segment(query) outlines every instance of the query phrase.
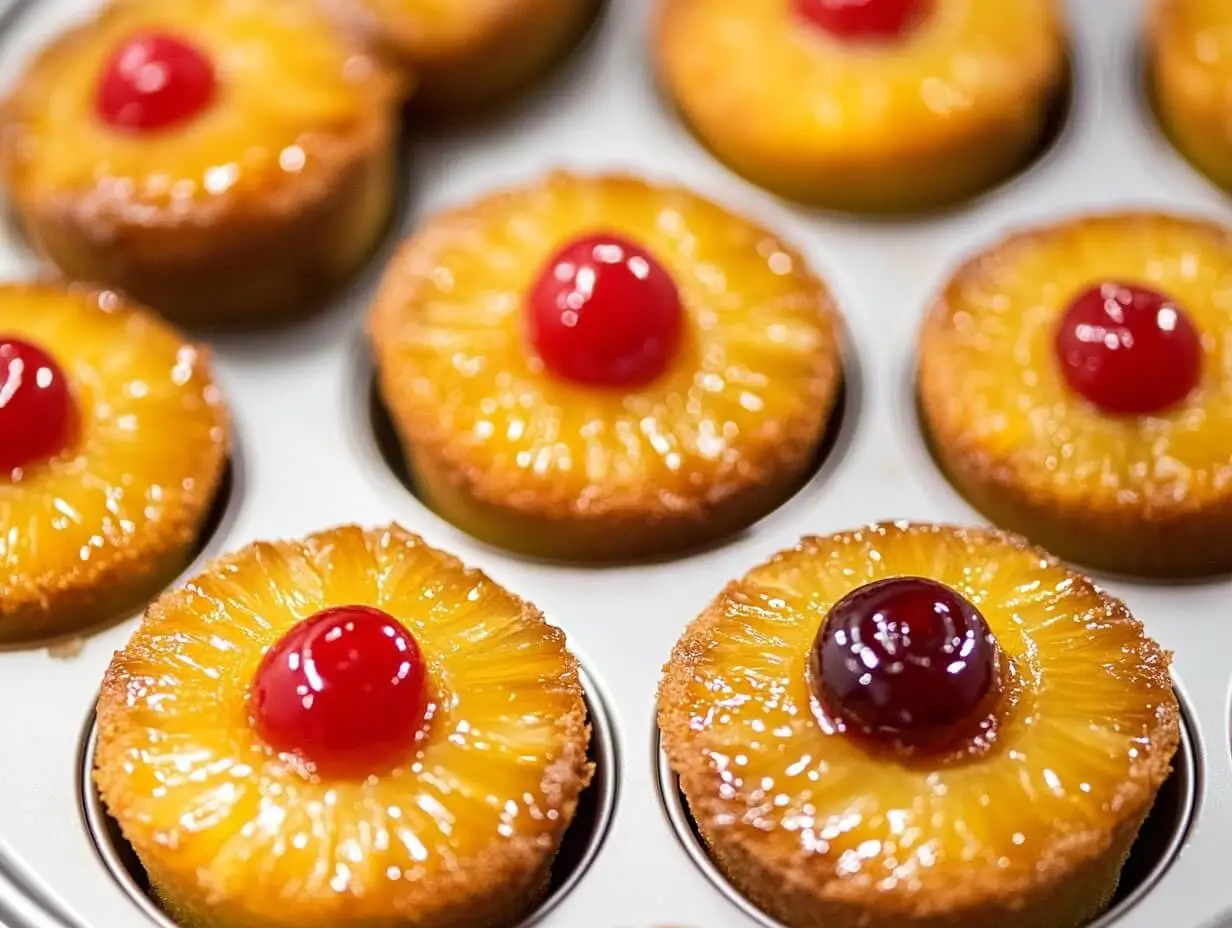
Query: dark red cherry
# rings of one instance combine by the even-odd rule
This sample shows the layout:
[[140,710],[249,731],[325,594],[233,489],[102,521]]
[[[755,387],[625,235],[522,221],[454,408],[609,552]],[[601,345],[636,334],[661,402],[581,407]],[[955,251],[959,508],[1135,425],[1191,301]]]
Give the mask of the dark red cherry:
[[530,340],[548,370],[561,378],[594,387],[633,388],[650,383],[665,371],[679,347],[684,323],[682,303],[675,282],[658,260],[640,245],[620,235],[605,233],[578,238],[556,252],[536,279],[528,298]]
[[297,753],[323,774],[365,773],[398,760],[411,748],[423,723],[427,701],[424,659],[411,633],[392,616],[369,606],[344,606],[323,610],[297,624],[265,654],[252,682],[250,709],[254,729],[274,750]]
[[1055,348],[1064,378],[1072,390],[1103,410],[1112,414],[1141,415],[1163,412],[1184,400],[1200,381],[1203,356],[1200,334],[1184,309],[1164,294],[1136,284],[1107,282],[1082,292],[1063,314],[1056,335]]
[[885,40],[901,36],[926,16],[931,10],[931,0],[794,0],[797,14],[809,22],[841,39],[860,40]]
[[915,745],[933,743],[978,720],[980,706],[998,682],[998,646],[984,618],[972,604],[948,586],[924,578],[903,577],[878,581],[852,591],[832,607],[819,631],[811,653],[810,680],[827,714],[854,733]]
[[40,348],[21,339],[0,335],[0,476],[6,476],[15,470],[56,456],[71,443],[75,417],[75,407],[64,372],[54,359]]
[[163,130],[188,121],[205,110],[212,103],[216,89],[216,76],[212,63],[201,50],[180,37],[157,32],[134,34],[116,49],[104,67],[97,90],[96,109],[102,120],[116,129],[147,132]]

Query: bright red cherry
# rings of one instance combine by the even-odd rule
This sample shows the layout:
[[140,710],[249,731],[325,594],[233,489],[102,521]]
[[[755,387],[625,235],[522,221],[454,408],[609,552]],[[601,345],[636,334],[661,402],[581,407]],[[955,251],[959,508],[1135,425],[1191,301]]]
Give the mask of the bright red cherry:
[[685,315],[676,285],[664,267],[644,247],[617,234],[603,233],[582,237],[564,246],[550,258],[528,296],[530,340],[549,371],[562,378],[595,387],[632,388],[650,383],[665,371],[680,345]]
[[931,0],[794,0],[797,14],[814,25],[842,39],[858,40],[885,40],[901,36],[926,16],[931,10]]
[[379,609],[365,606],[344,606],[323,610],[297,624],[266,653],[253,679],[250,708],[252,721],[259,735],[275,750],[296,753],[324,774],[364,773],[396,761],[412,747],[424,720],[427,701],[424,659],[412,635],[395,619]]
[[1190,317],[1175,301],[1156,291],[1134,284],[1107,282],[1082,292],[1065,311],[1056,334],[1055,348],[1065,380],[1074,391],[1103,410],[1112,414],[1142,415],[1162,412],[1184,400],[1200,381],[1203,354],[1200,336]]
[[201,50],[178,36],[155,32],[132,35],[117,48],[105,66],[97,89],[96,108],[103,121],[117,129],[144,132],[164,130],[192,119],[207,108],[213,100],[216,89],[216,76],[212,63]]
[[980,719],[978,711],[999,680],[998,646],[984,618],[973,605],[949,587],[926,578],[904,577],[878,581],[854,590],[833,606],[819,631],[810,657],[811,682],[827,714],[854,733],[914,746],[940,743]]
[[53,457],[65,449],[71,441],[75,418],[75,407],[64,372],[54,359],[40,348],[18,338],[0,335],[0,475],[8,475],[13,471]]

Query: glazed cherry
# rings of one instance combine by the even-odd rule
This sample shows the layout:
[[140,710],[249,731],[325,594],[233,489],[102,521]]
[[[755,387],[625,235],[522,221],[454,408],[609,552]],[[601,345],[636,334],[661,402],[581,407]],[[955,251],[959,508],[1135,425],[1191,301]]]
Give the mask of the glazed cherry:
[[64,372],[54,359],[39,347],[17,338],[0,335],[0,476],[56,456],[70,444],[75,420],[75,407]]
[[639,244],[617,234],[594,234],[574,240],[553,255],[535,282],[528,298],[530,340],[549,372],[565,379],[594,387],[633,388],[652,382],[667,369],[680,344],[684,322],[682,303],[675,282],[658,260]]
[[913,746],[938,743],[981,719],[980,708],[999,681],[998,646],[984,618],[972,604],[948,586],[924,578],[903,577],[878,581],[852,591],[833,606],[818,633],[810,658],[811,683],[827,715],[853,733]]
[[930,0],[795,0],[796,13],[807,21],[841,39],[858,40],[882,40],[896,38],[904,34],[927,15],[931,6]]
[[320,773],[365,773],[398,760],[412,747],[424,720],[427,701],[424,659],[411,633],[393,617],[378,609],[366,606],[344,606],[323,610],[297,624],[266,653],[253,679],[250,700],[251,720],[258,734],[275,750],[298,754]]
[[192,119],[210,106],[216,92],[216,75],[212,64],[203,52],[182,38],[164,33],[152,32],[133,35],[117,48],[104,67],[97,90],[96,107],[100,118],[113,128],[141,132],[152,132],[167,129]]
[[1074,391],[1104,411],[1112,414],[1139,415],[1163,412],[1184,400],[1200,381],[1203,354],[1201,338],[1189,315],[1175,302],[1160,292],[1135,284],[1107,282],[1082,292],[1063,314],[1056,336],[1055,347],[1064,379]]

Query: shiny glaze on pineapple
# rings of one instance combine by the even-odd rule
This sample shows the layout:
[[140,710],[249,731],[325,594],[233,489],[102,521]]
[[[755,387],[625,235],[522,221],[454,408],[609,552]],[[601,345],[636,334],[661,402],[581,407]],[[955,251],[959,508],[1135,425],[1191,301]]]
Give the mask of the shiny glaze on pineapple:
[[[1148,796],[1141,757],[1178,732],[1167,658],[1125,609],[1061,566],[995,532],[895,523],[804,542],[756,568],[719,598],[679,644],[661,694],[660,724],[672,734],[664,742],[703,830],[741,826],[756,854],[803,860],[811,872],[841,881],[870,881],[883,893],[901,897],[944,892],[977,869],[1030,878],[1039,859],[1077,828],[1108,828]],[[942,758],[886,756],[824,724],[825,716],[809,686],[807,666],[814,636],[829,608],[856,585],[906,573],[931,577],[962,593],[981,610],[1016,673],[1020,692],[997,711],[995,739],[981,750]],[[1063,674],[1064,686],[1049,685]]]

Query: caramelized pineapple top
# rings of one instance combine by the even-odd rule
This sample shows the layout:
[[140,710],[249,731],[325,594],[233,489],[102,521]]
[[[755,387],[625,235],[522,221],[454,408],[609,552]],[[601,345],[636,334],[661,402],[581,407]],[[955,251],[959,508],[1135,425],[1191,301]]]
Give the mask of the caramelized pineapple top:
[[[1099,216],[1019,235],[976,257],[961,269],[931,309],[922,336],[918,385],[938,433],[944,434],[950,453],[971,456],[1023,487],[1047,486],[1050,496],[1072,504],[1113,509],[1191,511],[1232,494],[1232,466],[1225,437],[1232,428],[1232,235],[1212,224],[1154,215],[1124,214]],[[1171,298],[1197,329],[1202,354],[1196,386],[1179,404],[1149,415],[1115,415],[1099,408],[1070,389],[1062,375],[1055,341],[1065,306],[1090,287],[1110,282],[1147,286]],[[1142,377],[1160,377],[1170,372],[1143,372]]]
[[[779,861],[833,900],[864,898],[875,888],[888,911],[916,911],[916,900],[945,898],[962,906],[979,904],[990,884],[1023,890],[1042,877],[1038,866],[1074,866],[1107,849],[1119,824],[1143,815],[1166,774],[1179,737],[1179,713],[1168,675],[1169,659],[1124,607],[1034,548],[994,532],[896,523],[802,542],[732,583],[678,644],[660,693],[660,719],[665,745],[695,815],[707,831],[722,830],[752,854]],[[900,575],[934,579],[960,593],[981,612],[1007,661],[1006,686],[982,745],[938,755],[883,752],[827,723],[808,680],[811,644],[832,606],[852,590],[875,581]]]
[[[346,38],[313,4],[287,0],[185,0],[170,4],[153,0],[123,0],[63,35],[34,59],[3,111],[3,140],[0,163],[8,182],[22,199],[74,197],[77,208],[105,217],[113,210],[146,222],[180,219],[185,209],[220,209],[236,200],[259,195],[286,199],[278,192],[292,183],[324,184],[357,145],[368,145],[387,131],[398,86],[387,70]],[[185,117],[167,126],[135,128],[122,106],[109,111],[100,95],[106,81],[128,81],[138,94],[179,94]],[[150,36],[188,46],[192,59],[189,76],[135,44]]]
[[[463,912],[472,895],[510,880],[522,884],[541,875],[589,777],[586,717],[575,664],[562,635],[532,607],[396,526],[372,532],[346,526],[295,542],[257,543],[227,558],[152,606],[142,626],[109,668],[100,702],[96,778],[105,803],[151,871],[189,886],[229,918],[272,925],[327,926],[346,921],[381,924],[399,917],[430,924],[442,912]],[[330,606],[371,605],[395,617],[412,633],[428,667],[427,723],[405,760],[367,775],[324,776],[260,740],[250,720],[249,686],[265,652],[300,620]]]
[[697,88],[687,101],[688,108],[707,115],[706,122],[722,122],[722,114],[737,114],[745,134],[756,139],[793,138],[809,150],[832,147],[844,152],[884,149],[889,131],[903,138],[903,147],[911,148],[913,127],[928,125],[935,131],[961,132],[963,114],[974,112],[1015,112],[1023,96],[1051,88],[1064,70],[1064,25],[1056,0],[1006,0],[992,4],[977,0],[936,0],[930,12],[902,36],[883,42],[849,42],[812,25],[796,12],[797,0],[662,0],[660,15],[663,25],[661,59],[674,84]]
[[[228,448],[227,416],[205,352],[151,315],[126,305],[114,293],[45,285],[0,286],[0,342],[15,338],[39,348],[64,375],[70,408],[62,447],[0,476],[0,566],[0,608],[14,611],[43,601],[49,593],[104,580],[128,561],[164,556],[163,544],[187,544],[221,477]],[[41,372],[16,370],[0,349],[0,389],[29,390]],[[10,425],[30,435],[31,423],[14,422]]]
[[[812,453],[834,404],[841,378],[837,311],[824,285],[810,272],[800,254],[769,233],[682,189],[655,187],[627,177],[584,178],[557,173],[538,185],[497,195],[432,220],[408,242],[391,264],[369,323],[385,397],[414,447],[431,450],[480,500],[588,517],[666,507],[683,512],[723,499],[742,485],[769,478],[781,461],[793,464]],[[529,299],[537,281],[551,277],[550,256],[567,243],[602,231],[644,246],[673,282],[683,314],[683,329],[654,380],[626,387],[580,384],[550,371],[531,341]]]

